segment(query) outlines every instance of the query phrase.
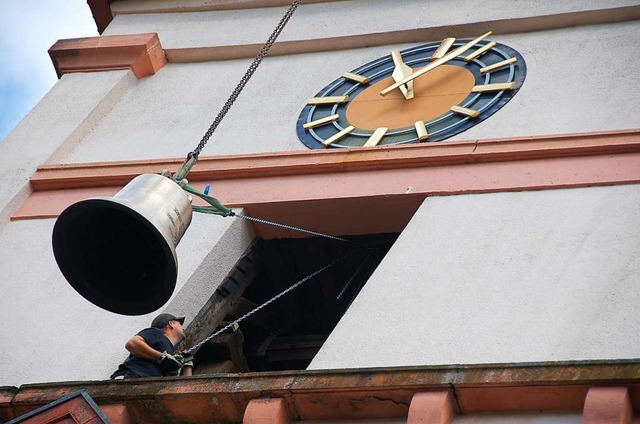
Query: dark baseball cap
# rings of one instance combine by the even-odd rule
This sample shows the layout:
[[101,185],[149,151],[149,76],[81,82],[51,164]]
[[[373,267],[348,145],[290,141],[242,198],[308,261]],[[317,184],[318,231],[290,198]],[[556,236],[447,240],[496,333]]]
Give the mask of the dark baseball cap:
[[174,320],[178,321],[182,324],[184,323],[185,317],[177,317],[171,314],[166,313],[162,313],[153,319],[152,324],[151,322],[151,327],[160,328],[164,328],[167,324],[170,321]]

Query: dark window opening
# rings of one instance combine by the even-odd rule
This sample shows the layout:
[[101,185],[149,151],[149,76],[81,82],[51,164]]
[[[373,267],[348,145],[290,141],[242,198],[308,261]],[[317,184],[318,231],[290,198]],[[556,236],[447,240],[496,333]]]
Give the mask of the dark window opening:
[[363,248],[343,242],[319,237],[299,239],[287,239],[257,240],[247,255],[238,262],[239,267],[249,256],[255,271],[247,288],[238,299],[233,302],[222,326],[239,318],[293,285],[300,280],[347,254],[345,259],[317,275],[264,308],[240,322],[236,331],[229,331],[215,338],[203,346],[196,355],[196,374],[206,373],[287,370],[306,369],[329,335],[397,238],[399,234],[379,234],[348,237],[352,241],[371,248]]

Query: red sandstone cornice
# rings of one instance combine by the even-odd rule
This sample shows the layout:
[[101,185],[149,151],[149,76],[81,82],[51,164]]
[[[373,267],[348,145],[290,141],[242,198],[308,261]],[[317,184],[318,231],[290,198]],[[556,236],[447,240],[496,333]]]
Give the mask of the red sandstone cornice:
[[135,423],[135,417],[145,417],[146,422],[172,422],[179,420],[196,423],[223,422],[241,422],[249,401],[261,398],[282,398],[291,419],[362,419],[406,417],[416,393],[448,392],[456,414],[501,412],[552,411],[582,411],[589,388],[596,386],[622,386],[627,388],[630,404],[638,411],[640,407],[640,362],[636,360],[617,360],[613,361],[584,361],[508,364],[458,365],[391,368],[254,373],[112,381],[74,382],[25,385],[18,389],[6,388],[0,390],[0,417],[17,416],[84,388],[99,405],[121,404],[126,406]]
[[[213,157],[202,157],[189,175],[190,184],[201,190],[209,182],[212,186],[211,194],[229,207],[244,208],[250,215],[334,235],[401,232],[427,196],[472,193],[483,193],[640,183],[640,130],[618,131],[411,145],[354,149],[317,150]],[[163,160],[41,166],[31,179],[33,192],[13,216],[13,220],[57,217],[70,204],[94,196],[112,196],[135,176],[144,173],[160,173],[164,168],[175,172],[184,160],[180,158]],[[253,226],[257,235],[264,238],[300,236],[294,233],[268,226]],[[377,214],[362,214],[366,210],[385,210],[384,219]]]
[[156,33],[149,33],[145,34],[118,35],[59,40],[49,50],[49,54],[59,77],[66,73],[131,69],[138,78],[154,74],[167,63],[166,56]]
[[[459,37],[473,37],[491,27],[494,35],[544,31],[570,27],[632,21],[640,18],[640,6],[634,5],[592,10],[587,10],[539,16],[500,19],[432,27],[404,29],[382,32],[374,32],[343,36],[327,36],[311,39],[281,40],[274,45],[269,54],[274,56],[362,48],[375,46],[404,43],[419,43],[428,40],[437,40],[442,38],[443,34],[455,34]],[[117,14],[164,13],[175,13],[259,8],[290,5],[290,0],[226,0],[191,2],[138,2],[119,2],[111,9],[109,0],[88,0],[100,34]],[[262,42],[237,45],[216,45],[196,47],[185,46],[166,50],[167,58],[173,63],[253,58],[262,47]],[[337,0],[305,0],[302,4],[319,3],[330,3]]]
[[[416,145],[349,149],[317,150],[201,158],[189,175],[190,184],[201,190],[208,183],[212,184],[212,194],[229,207],[245,208],[250,215],[335,235],[401,232],[426,196],[468,193],[481,193],[640,183],[640,130],[617,131],[458,142],[429,143]],[[12,220],[56,217],[69,205],[89,197],[112,196],[135,176],[144,173],[160,173],[164,168],[175,172],[184,159],[41,166],[31,179],[33,192],[13,216]],[[275,227],[253,228],[263,238],[296,236],[290,232],[281,233]],[[373,214],[363,215],[359,210],[386,210],[383,221]]]
[[[210,157],[201,157],[189,175],[189,181],[216,181],[220,180],[262,177],[284,177],[288,176],[352,172],[486,163],[525,160],[541,160],[564,157],[632,153],[640,152],[640,129],[628,130],[480,140],[474,141],[430,143],[355,149],[312,150]],[[156,160],[90,163],[66,165],[47,165],[39,167],[31,179],[32,188],[36,191],[123,185],[141,173],[160,173],[164,168],[175,172],[185,159],[178,158]]]

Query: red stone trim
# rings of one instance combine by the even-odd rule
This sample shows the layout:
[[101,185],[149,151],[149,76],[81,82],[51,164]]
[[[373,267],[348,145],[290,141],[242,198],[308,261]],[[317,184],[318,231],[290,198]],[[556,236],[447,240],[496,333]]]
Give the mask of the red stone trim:
[[[604,9],[570,12],[553,15],[503,19],[426,28],[422,28],[315,39],[289,40],[277,42],[270,51],[270,56],[350,49],[401,43],[415,43],[442,38],[443,33],[455,34],[459,37],[475,36],[490,27],[495,35],[551,30],[566,27],[630,21],[640,19],[640,6],[625,6]],[[113,18],[113,14],[170,13],[259,8],[290,5],[290,0],[222,0],[214,2],[202,2],[202,5],[177,4],[172,6],[138,3],[131,5],[126,2],[119,2],[115,11],[110,10],[110,0],[87,0],[101,34]],[[258,43],[251,44],[167,49],[166,54],[170,62],[193,62],[247,58],[254,58],[263,45]],[[334,0],[305,0],[304,4],[329,2]]]
[[[201,157],[189,175],[190,181],[215,181],[261,177],[280,177],[338,173],[345,172],[390,170],[420,167],[432,167],[529,160],[542,160],[567,157],[624,154],[640,152],[640,129],[601,132],[581,133],[454,142],[447,142],[353,149],[308,150],[270,153],[209,157]],[[155,173],[167,168],[174,173],[183,162],[183,158],[169,159],[60,165],[42,165],[30,180],[35,191],[114,186],[123,185],[139,174],[148,172]]]
[[132,69],[137,78],[141,78],[155,73],[167,63],[166,57],[156,33],[148,33],[146,34],[122,35],[105,36],[60,40],[49,49],[49,54],[59,77],[66,73]]
[[107,404],[105,405],[101,405],[101,409],[107,417],[112,424],[133,424],[134,422],[131,418],[129,411],[126,405],[122,404]]
[[452,423],[454,416],[454,407],[452,397],[449,391],[417,393],[412,398],[408,414],[407,424],[448,424]]
[[583,414],[583,424],[632,424],[634,414],[629,395],[629,390],[625,387],[592,387],[587,393]]
[[[133,4],[130,2],[118,2],[112,11],[115,15],[132,14],[161,13],[178,13],[193,12],[212,11],[235,10],[275,7],[287,7],[291,5],[291,0],[217,0],[215,1],[208,1],[174,2],[174,4],[163,2],[140,2]],[[302,4],[327,3],[340,1],[342,0],[304,0]]]
[[417,393],[451,392],[455,410],[461,414],[509,412],[516,413],[523,412],[582,411],[589,388],[596,386],[624,387],[628,389],[630,403],[637,409],[640,405],[640,362],[636,360],[618,360],[515,364],[458,365],[391,368],[273,372],[166,378],[153,378],[117,381],[69,382],[23,385],[9,402],[20,415],[80,389],[85,389],[98,404],[122,404],[127,406],[132,417],[145,417],[146,422],[157,422],[159,416],[166,421],[201,423],[222,422],[241,422],[251,399],[283,398],[291,420],[371,419],[376,418],[407,417],[412,400]]
[[91,11],[99,33],[102,34],[109,24],[113,19],[113,15],[110,6],[111,0],[87,0],[87,4],[88,4]]
[[266,398],[264,399],[254,399],[249,402],[245,410],[243,420],[243,424],[289,424],[290,422],[289,414],[286,401],[282,398]]
[[[632,21],[640,18],[640,6],[625,6],[605,9],[570,12],[553,15],[535,16],[466,23],[424,28],[406,29],[402,30],[310,39],[282,40],[274,44],[269,53],[270,56],[276,56],[329,51],[346,50],[405,43],[422,43],[426,40],[440,40],[444,34],[455,34],[457,38],[474,37],[490,28],[494,35],[524,33],[538,31],[545,31],[576,26]],[[181,63],[249,58],[254,58],[262,47],[261,43],[249,44],[167,49],[167,58],[174,63]]]
[[[640,130],[619,131],[458,142],[449,142],[361,149],[318,150],[202,158],[189,175],[192,185],[202,190],[205,184],[212,184],[212,194],[229,207],[245,207],[252,215],[333,234],[361,234],[374,232],[400,232],[426,196],[465,193],[477,193],[636,183],[640,183]],[[25,219],[55,217],[70,204],[88,197],[111,196],[135,176],[144,173],[158,173],[165,169],[176,171],[184,159],[41,166],[31,179],[33,192],[11,219]],[[260,237],[290,236],[294,234],[281,234],[278,229],[261,226],[255,230]],[[374,214],[363,214],[358,211],[385,209],[384,223]],[[317,219],[319,209],[323,218]]]
[[0,422],[5,422],[11,420],[17,416],[11,403],[13,399],[19,391],[17,387],[5,386],[0,388]]

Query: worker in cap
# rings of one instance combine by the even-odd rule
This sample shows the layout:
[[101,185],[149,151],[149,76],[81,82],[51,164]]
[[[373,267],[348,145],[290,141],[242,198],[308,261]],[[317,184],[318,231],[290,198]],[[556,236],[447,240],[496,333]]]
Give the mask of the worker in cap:
[[185,317],[179,317],[166,313],[162,313],[153,319],[150,327],[141,331],[126,342],[125,347],[130,354],[127,358],[109,378],[114,379],[165,376],[179,376],[182,369],[182,375],[191,375],[193,366],[192,358],[187,357],[175,353],[175,348],[185,337],[183,325]]

